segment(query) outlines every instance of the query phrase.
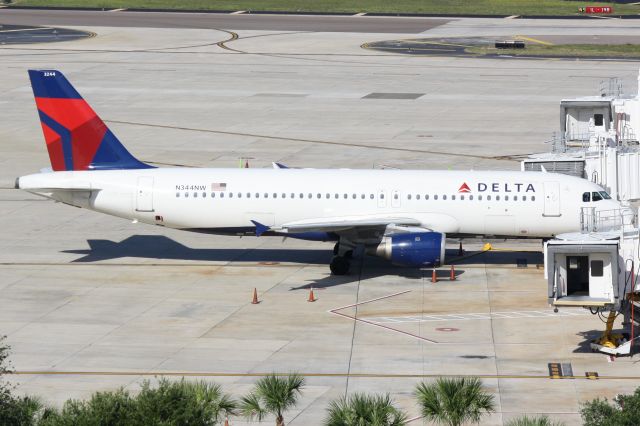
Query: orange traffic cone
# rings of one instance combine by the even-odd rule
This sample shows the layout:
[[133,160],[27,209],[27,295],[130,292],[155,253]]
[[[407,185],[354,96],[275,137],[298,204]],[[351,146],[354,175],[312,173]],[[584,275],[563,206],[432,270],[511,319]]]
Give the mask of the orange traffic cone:
[[255,287],[253,293],[253,298],[251,303],[254,304],[258,304],[259,302],[257,293],[257,289]]
[[431,281],[432,283],[436,283],[437,281],[437,275],[435,267],[432,271],[432,276]]
[[455,273],[455,269],[454,265],[451,265],[450,275],[450,279],[451,281],[455,281],[456,278]]
[[317,300],[314,295],[313,287],[311,287],[310,290],[307,302],[315,302]]

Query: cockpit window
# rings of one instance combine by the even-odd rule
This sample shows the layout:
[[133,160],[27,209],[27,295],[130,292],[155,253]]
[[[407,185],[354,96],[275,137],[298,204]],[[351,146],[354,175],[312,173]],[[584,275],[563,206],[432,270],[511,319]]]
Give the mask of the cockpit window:
[[599,193],[603,198],[603,199],[607,200],[611,199],[611,197],[608,193],[604,191],[600,191]]
[[583,202],[590,202],[590,194],[589,192],[585,192],[584,194],[583,192],[582,198]]
[[600,192],[592,192],[592,201],[594,201],[594,202],[602,200],[603,198]]

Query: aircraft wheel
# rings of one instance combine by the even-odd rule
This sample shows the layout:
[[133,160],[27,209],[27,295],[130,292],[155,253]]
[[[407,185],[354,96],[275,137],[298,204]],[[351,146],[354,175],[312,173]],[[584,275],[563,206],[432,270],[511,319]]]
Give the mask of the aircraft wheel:
[[333,253],[334,255],[338,255],[339,251],[340,242],[336,242],[335,246],[334,244]]
[[330,269],[333,275],[345,275],[349,272],[350,264],[349,260],[344,257],[339,256],[335,256],[332,260],[330,264]]

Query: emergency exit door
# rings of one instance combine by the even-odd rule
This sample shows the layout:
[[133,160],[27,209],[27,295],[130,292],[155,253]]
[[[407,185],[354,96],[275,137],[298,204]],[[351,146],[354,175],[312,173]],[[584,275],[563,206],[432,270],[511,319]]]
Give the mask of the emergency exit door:
[[153,177],[147,177],[143,176],[138,178],[137,184],[136,205],[136,211],[143,212],[154,212],[153,201],[153,184],[154,180]]
[[544,205],[543,216],[557,217],[561,215],[560,209],[559,182],[544,182]]

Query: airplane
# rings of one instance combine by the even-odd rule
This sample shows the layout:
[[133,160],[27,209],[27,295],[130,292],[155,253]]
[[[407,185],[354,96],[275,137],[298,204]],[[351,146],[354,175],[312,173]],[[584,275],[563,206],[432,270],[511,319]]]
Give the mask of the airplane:
[[567,175],[542,172],[496,171],[305,169],[274,164],[274,168],[248,169],[167,167],[157,168],[136,159],[120,142],[59,70],[28,70],[52,168],[17,178],[15,187],[63,203],[147,224],[209,234],[266,236],[273,235],[316,241],[336,241],[330,269],[334,275],[348,274],[355,247],[362,246],[365,253],[390,260],[393,264],[410,267],[434,266],[444,263],[446,237],[491,236],[509,238],[551,238],[561,233],[580,232],[587,217],[614,217],[624,208],[601,187],[587,180]]

